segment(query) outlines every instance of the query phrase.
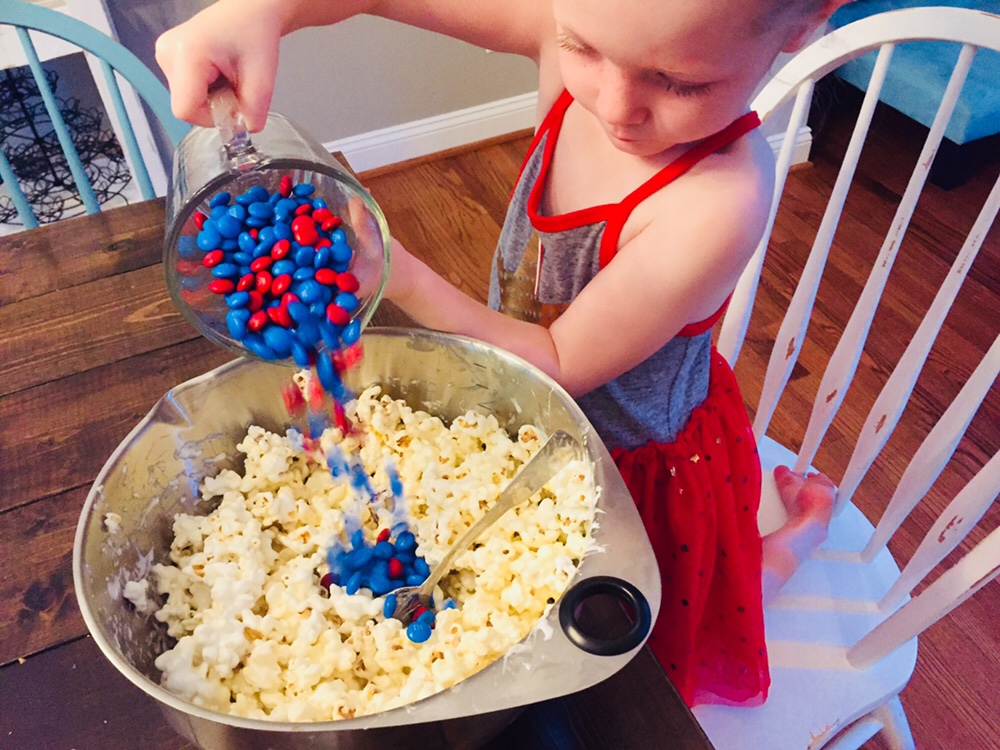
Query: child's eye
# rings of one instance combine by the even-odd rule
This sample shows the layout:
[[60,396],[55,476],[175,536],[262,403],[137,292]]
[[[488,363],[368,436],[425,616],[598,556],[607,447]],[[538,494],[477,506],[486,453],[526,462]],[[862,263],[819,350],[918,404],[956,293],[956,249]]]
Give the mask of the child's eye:
[[709,90],[712,84],[710,83],[687,83],[681,82],[663,73],[657,73],[655,76],[657,85],[663,89],[681,97],[695,96],[703,94]]
[[591,48],[572,38],[567,36],[561,35],[558,39],[559,46],[564,50],[576,54],[586,55],[592,52]]

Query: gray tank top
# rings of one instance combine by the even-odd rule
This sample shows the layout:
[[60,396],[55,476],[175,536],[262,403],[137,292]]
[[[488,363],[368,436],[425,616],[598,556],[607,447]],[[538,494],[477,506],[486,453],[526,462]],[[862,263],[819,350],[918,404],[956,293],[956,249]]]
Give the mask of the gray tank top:
[[[759,124],[755,114],[749,113],[671,163],[619,204],[593,207],[558,216],[544,216],[540,212],[542,190],[563,115],[573,98],[565,91],[539,127],[516,183],[492,265],[489,299],[490,307],[516,318],[549,326],[616,252],[621,227],[636,205],[696,163]],[[709,320],[686,326],[678,335],[637,366],[576,400],[608,447],[634,448],[650,442],[671,443],[708,393],[712,326],[722,310]]]

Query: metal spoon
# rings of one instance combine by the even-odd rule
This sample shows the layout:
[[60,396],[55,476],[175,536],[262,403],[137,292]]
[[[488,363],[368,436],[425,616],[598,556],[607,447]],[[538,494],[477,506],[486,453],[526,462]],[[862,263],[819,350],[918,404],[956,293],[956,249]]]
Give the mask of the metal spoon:
[[572,460],[583,458],[584,452],[580,442],[568,433],[560,430],[555,432],[503,490],[494,506],[455,543],[444,557],[431,571],[427,579],[419,586],[406,586],[395,590],[396,604],[393,616],[407,626],[412,620],[413,613],[421,606],[431,608],[431,597],[440,578],[451,570],[451,563],[456,554],[466,549],[489,527],[508,511],[528,500]]

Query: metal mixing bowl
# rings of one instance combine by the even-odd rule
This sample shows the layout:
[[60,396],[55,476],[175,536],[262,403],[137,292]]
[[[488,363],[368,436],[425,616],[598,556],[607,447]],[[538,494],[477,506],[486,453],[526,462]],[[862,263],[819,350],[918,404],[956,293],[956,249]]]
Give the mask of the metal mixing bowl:
[[[290,368],[248,360],[236,361],[171,389],[130,434],[105,464],[87,498],[77,530],[73,562],[76,592],[85,621],[98,646],[119,671],[158,702],[171,726],[204,750],[284,750],[360,748],[475,748],[497,734],[527,705],[577,691],[601,682],[625,666],[645,640],[660,604],[660,583],[653,553],[630,495],[602,442],[571,397],[544,373],[511,354],[468,338],[411,329],[374,329],[364,335],[364,358],[346,380],[356,390],[377,382],[391,395],[448,420],[472,409],[493,414],[508,430],[532,422],[548,432],[563,428],[584,442],[599,490],[594,539],[601,552],[587,555],[565,594],[526,638],[495,663],[447,690],[402,708],[358,718],[316,724],[243,719],[200,708],[161,689],[154,658],[171,645],[163,627],[152,616],[140,614],[121,594],[126,582],[144,577],[154,562],[167,562],[174,514],[209,511],[197,497],[201,478],[235,466],[236,446],[251,423],[282,432],[287,421],[279,388],[290,376]],[[578,618],[582,601],[609,594],[624,601],[634,614],[632,628],[612,639],[586,629]],[[107,528],[107,513],[120,515],[120,528]]]

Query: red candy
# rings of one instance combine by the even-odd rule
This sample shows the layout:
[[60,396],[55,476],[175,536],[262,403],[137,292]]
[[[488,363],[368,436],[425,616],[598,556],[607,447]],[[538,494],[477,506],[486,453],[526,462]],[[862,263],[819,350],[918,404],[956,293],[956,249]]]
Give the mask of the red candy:
[[325,285],[335,285],[337,282],[338,273],[328,268],[321,268],[316,270],[314,278],[318,282]]
[[315,221],[320,222],[334,216],[331,211],[327,208],[318,208],[312,212],[311,216]]
[[237,291],[248,291],[254,288],[255,276],[251,272],[241,277],[238,282],[236,287]]
[[276,242],[273,247],[270,254],[274,260],[278,260],[287,256],[291,249],[291,243],[286,239],[281,239]]
[[320,585],[324,588],[329,589],[333,584],[333,579],[330,573],[325,573],[322,577],[320,581]]
[[259,292],[255,290],[249,290],[250,300],[248,306],[251,311],[258,311],[263,307],[264,301],[263,295]]
[[337,372],[343,372],[361,361],[361,355],[365,353],[361,346],[361,342],[358,341],[343,349],[339,349],[333,353],[332,357],[333,361],[333,366],[337,368]]
[[299,215],[292,222],[291,227],[294,238],[302,245],[307,246],[313,246],[319,237],[315,223],[309,216]]
[[225,258],[225,253],[220,249],[216,249],[206,254],[202,260],[202,264],[206,267],[211,268],[216,266],[223,262]]
[[324,247],[329,247],[332,245],[332,241],[326,237],[320,237],[315,243],[314,247],[318,250]]
[[262,270],[256,274],[255,281],[255,289],[263,295],[269,294],[268,293],[271,289],[273,278],[269,272]]
[[286,409],[291,416],[301,416],[305,410],[305,401],[300,389],[294,382],[287,382],[282,387],[282,394]]
[[291,178],[287,174],[281,178],[279,186],[279,190],[280,194],[284,197],[288,197],[290,195],[292,188],[292,182]]
[[271,256],[263,256],[253,260],[250,266],[250,270],[255,273],[268,269],[272,264],[274,260]]
[[199,231],[203,228],[204,224],[207,219],[207,217],[204,213],[200,212],[196,212],[193,217],[194,222],[196,226]]
[[383,528],[379,533],[377,537],[376,541],[379,542],[387,541],[390,536],[390,528]]
[[292,320],[285,306],[283,305],[276,306],[267,308],[268,317],[276,324],[286,328],[292,326]]
[[259,229],[257,228],[251,228],[248,233],[249,233],[251,237],[255,240],[257,240],[259,236]]
[[271,293],[276,297],[283,295],[289,288],[293,280],[291,274],[283,274],[273,279],[271,286]]
[[326,312],[327,319],[334,325],[345,326],[350,322],[350,313],[344,308],[331,302],[327,307]]
[[340,227],[342,223],[342,221],[339,217],[333,216],[321,222],[321,229],[328,232],[336,229]]
[[191,276],[199,272],[200,272],[202,265],[201,261],[191,260],[179,260],[176,265],[178,272],[186,276]]
[[[399,579],[403,577],[404,573],[404,567],[401,561],[397,558],[394,557],[388,560],[388,574],[391,579]],[[415,619],[419,616],[415,612],[414,619]]]
[[421,605],[417,607],[413,614],[412,618],[414,621],[420,617],[423,613],[429,611],[427,608]]
[[247,324],[247,329],[253,332],[258,332],[267,324],[269,319],[267,313],[261,309],[252,314]]
[[210,291],[216,294],[225,294],[235,291],[236,286],[233,282],[227,279],[214,279],[209,285],[208,287]]
[[311,204],[303,204],[295,208],[294,215],[301,216],[311,211]]
[[356,292],[360,288],[360,284],[357,278],[350,272],[343,272],[338,274],[337,279],[337,285],[342,291],[352,293]]

